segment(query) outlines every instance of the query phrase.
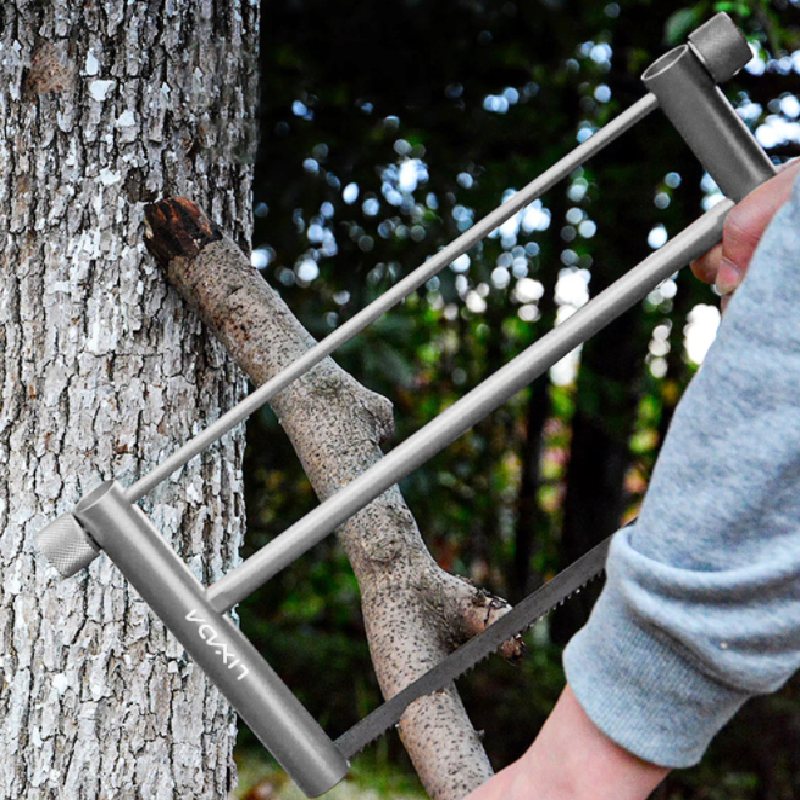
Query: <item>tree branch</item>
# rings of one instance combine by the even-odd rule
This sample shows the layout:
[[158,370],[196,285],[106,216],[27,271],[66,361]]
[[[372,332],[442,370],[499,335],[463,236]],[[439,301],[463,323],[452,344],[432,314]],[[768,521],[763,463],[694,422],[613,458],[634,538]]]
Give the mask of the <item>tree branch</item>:
[[[507,602],[440,568],[429,553],[396,484],[336,530],[359,582],[366,633],[378,681],[385,697],[390,697],[442,659],[453,648],[480,631],[508,610]],[[173,197],[146,207],[146,243],[174,286],[210,326],[240,366],[258,386],[281,371],[315,343],[274,290],[250,264],[244,253],[214,226],[190,200]],[[362,386],[328,357],[273,398],[271,404],[286,431],[319,498],[325,500],[382,457],[378,443],[394,428],[390,401]],[[425,787],[434,800],[458,800],[492,775],[491,765],[453,685],[417,701],[407,710],[400,724],[400,736]],[[506,657],[519,658],[524,648],[519,636],[500,648]]]

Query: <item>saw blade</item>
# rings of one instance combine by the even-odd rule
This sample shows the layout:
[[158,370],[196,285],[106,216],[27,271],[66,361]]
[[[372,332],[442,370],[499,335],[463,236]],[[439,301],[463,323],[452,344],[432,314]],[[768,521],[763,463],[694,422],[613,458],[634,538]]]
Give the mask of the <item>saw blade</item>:
[[443,688],[495,651],[507,640],[531,627],[534,623],[603,571],[611,538],[609,536],[524,599],[482,632],[459,647],[435,666],[370,713],[336,740],[336,745],[346,758],[350,759],[399,721],[404,711],[414,700]]

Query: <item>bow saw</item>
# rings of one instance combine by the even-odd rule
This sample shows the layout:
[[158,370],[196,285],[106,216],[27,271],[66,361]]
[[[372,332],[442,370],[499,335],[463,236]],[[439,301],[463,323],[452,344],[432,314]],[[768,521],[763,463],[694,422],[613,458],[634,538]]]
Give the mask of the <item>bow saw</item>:
[[[658,284],[721,241],[723,221],[734,204],[775,173],[773,164],[717,86],[737,73],[752,58],[748,43],[729,17],[720,12],[689,35],[688,42],[659,57],[642,75],[647,94],[468,230],[246,398],[128,488],[109,480],[80,500],[73,512],[64,514],[37,533],[37,545],[63,577],[72,576],[104,551],[239,713],[251,729],[308,797],[318,796],[336,785],[348,772],[350,758],[395,723],[413,700],[446,686],[602,572],[611,538],[607,538],[333,742],[225,613],[379,495],[445,447],[588,338],[649,294]],[[498,227],[659,106],[727,197],[568,318],[394,449],[366,471],[212,585],[204,588],[135,503],[171,474]]]

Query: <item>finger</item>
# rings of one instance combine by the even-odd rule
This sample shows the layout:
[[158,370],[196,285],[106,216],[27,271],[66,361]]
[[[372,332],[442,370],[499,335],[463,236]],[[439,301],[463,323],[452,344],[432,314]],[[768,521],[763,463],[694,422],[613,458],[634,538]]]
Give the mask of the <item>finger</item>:
[[724,294],[728,293],[740,283],[745,274],[757,246],[765,229],[777,211],[789,198],[794,181],[800,171],[800,159],[795,159],[782,167],[775,177],[762,184],[749,194],[729,212],[723,227],[722,252],[718,267],[716,282],[718,289]]
[[728,295],[736,289],[743,279],[746,268],[742,268],[723,254],[720,259],[716,275],[715,286],[722,296]]
[[722,245],[718,244],[702,256],[690,263],[690,268],[695,277],[701,281],[708,284],[712,284],[716,281],[716,276],[722,254]]

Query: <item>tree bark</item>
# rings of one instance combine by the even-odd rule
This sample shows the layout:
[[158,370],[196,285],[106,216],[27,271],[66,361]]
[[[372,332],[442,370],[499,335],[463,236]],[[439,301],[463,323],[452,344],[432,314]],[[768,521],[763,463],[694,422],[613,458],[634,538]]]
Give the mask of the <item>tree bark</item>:
[[[412,515],[395,485],[339,527],[338,535],[358,578],[362,597],[362,610],[372,658],[382,693],[390,697],[444,657],[454,647],[485,628],[509,607],[504,601],[439,568],[426,549]],[[183,297],[197,309],[235,359],[256,384],[262,384],[298,358],[314,341],[273,289],[266,283],[235,244],[206,221],[196,206],[179,197],[148,207],[148,244]],[[287,433],[318,496],[325,500],[381,458],[379,443],[392,429],[391,402],[365,388],[328,357],[269,401]],[[426,789],[437,800],[457,800],[486,780],[493,772],[454,686],[412,703],[400,723],[400,736]],[[521,639],[506,642],[503,653],[511,658],[521,655]]]
[[[78,576],[61,581],[34,548],[34,533],[105,478],[128,484],[246,392],[246,378],[174,294],[144,251],[143,204],[167,191],[183,191],[200,201],[242,242],[249,240],[258,2],[189,0],[161,5],[104,0],[82,2],[11,0],[0,5],[0,206],[4,215],[0,245],[0,798],[223,798],[234,784],[234,717],[228,705],[107,559],[101,557]],[[239,428],[147,498],[144,508],[201,580],[212,581],[236,562],[243,531],[242,475],[243,431]]]

